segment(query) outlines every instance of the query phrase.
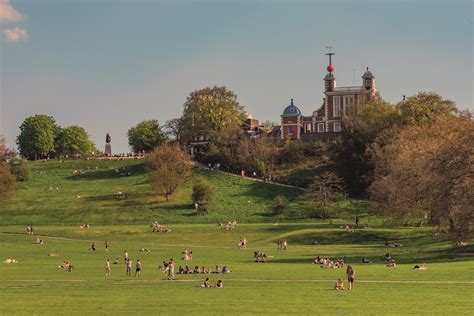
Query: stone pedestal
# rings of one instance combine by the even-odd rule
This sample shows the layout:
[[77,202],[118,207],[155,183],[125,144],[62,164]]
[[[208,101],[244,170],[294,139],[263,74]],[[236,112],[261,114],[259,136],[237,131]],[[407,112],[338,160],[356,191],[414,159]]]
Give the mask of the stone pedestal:
[[112,156],[111,145],[110,143],[106,143],[105,146],[105,155],[108,156]]

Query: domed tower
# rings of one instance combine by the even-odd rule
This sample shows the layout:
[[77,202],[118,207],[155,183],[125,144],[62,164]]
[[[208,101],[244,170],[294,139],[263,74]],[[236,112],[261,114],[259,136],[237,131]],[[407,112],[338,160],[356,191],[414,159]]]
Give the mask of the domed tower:
[[375,77],[369,69],[367,66],[366,71],[362,76],[363,82],[363,86],[365,89],[366,90],[372,91],[376,91],[375,82]]
[[282,128],[281,137],[283,139],[299,139],[301,134],[302,124],[302,115],[300,110],[294,103],[293,99],[291,99],[290,104],[284,110],[281,116],[281,130]]

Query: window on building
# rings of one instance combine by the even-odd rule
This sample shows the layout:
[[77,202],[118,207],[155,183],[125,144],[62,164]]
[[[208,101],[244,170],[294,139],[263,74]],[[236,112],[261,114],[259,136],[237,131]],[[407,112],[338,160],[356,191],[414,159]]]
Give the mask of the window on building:
[[340,132],[341,130],[341,126],[340,122],[334,122],[333,128],[334,132]]
[[322,133],[325,132],[325,123],[318,123],[317,125],[317,129],[318,133]]
[[293,135],[293,129],[294,128],[290,127],[288,129],[288,135]]
[[341,116],[341,111],[340,96],[334,96],[333,99],[334,102],[333,107],[333,116],[336,117]]

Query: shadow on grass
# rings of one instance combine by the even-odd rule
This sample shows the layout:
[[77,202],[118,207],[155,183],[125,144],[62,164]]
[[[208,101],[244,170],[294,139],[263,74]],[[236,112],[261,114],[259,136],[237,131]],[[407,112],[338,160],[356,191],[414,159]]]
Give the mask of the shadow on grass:
[[72,175],[66,178],[68,180],[80,181],[87,180],[99,180],[116,179],[126,177],[141,175],[145,175],[145,168],[143,164],[138,164],[136,165],[132,165],[128,166],[122,171],[116,172],[115,169],[99,170],[86,170],[85,173]]

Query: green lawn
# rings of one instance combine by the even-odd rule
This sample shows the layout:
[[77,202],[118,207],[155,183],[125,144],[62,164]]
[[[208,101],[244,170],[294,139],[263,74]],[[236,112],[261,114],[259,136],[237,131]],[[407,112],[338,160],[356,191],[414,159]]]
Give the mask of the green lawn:
[[[203,314],[296,314],[339,313],[365,315],[393,315],[435,314],[472,315],[474,308],[474,266],[472,260],[473,247],[452,248],[449,240],[433,236],[432,229],[394,228],[375,228],[348,233],[340,228],[321,223],[271,224],[241,224],[232,232],[210,224],[174,224],[170,234],[152,234],[146,225],[122,226],[93,226],[88,230],[73,226],[36,226],[36,234],[44,235],[45,245],[33,244],[36,237],[24,235],[24,226],[4,226],[0,228],[0,252],[3,260],[12,256],[20,262],[16,265],[0,264],[1,314],[37,314],[41,315],[62,314]],[[206,275],[178,275],[176,281],[170,283],[158,269],[160,262],[171,257],[178,259],[178,266],[186,263],[180,259],[183,248],[193,249],[194,259],[189,265],[209,266],[228,265],[234,273],[227,275],[209,275],[213,283],[220,277],[224,282],[224,289],[203,289],[198,287]],[[356,271],[356,285],[353,291],[336,292],[333,288],[334,280],[344,276],[345,269],[330,269],[311,264],[313,258],[318,255],[334,258],[345,255]],[[132,259],[140,258],[143,264],[142,277],[126,277],[123,264],[112,266],[112,277],[104,277],[105,258],[122,258],[123,250],[128,250]],[[397,268],[387,268],[380,259],[389,250],[400,264]],[[268,264],[253,263],[253,250],[264,250],[270,257]],[[276,251],[275,240],[287,238],[290,245],[288,251]],[[75,267],[71,274],[56,267],[62,260],[70,261]],[[248,250],[238,250],[237,243],[240,236],[245,236],[249,242]],[[399,240],[404,246],[400,248],[384,247],[384,241]],[[322,246],[310,245],[314,238],[326,240],[329,244]],[[97,253],[90,253],[88,249],[92,241],[97,241],[99,246]],[[430,269],[424,271],[413,270],[413,265],[426,263]],[[110,254],[104,251],[103,240],[109,240],[111,247]],[[369,257],[374,263],[366,265],[359,262],[361,257]],[[151,253],[139,253],[139,247],[149,248]],[[60,257],[48,257],[47,253],[58,253]]]
[[[204,216],[196,215],[191,199],[192,177],[180,187],[170,202],[152,192],[146,178],[143,161],[131,159],[122,161],[80,160],[70,160],[60,163],[57,159],[46,162],[29,162],[32,172],[32,180],[20,184],[13,202],[5,206],[0,206],[0,221],[1,225],[12,224],[26,225],[30,223],[54,225],[61,224],[76,225],[82,223],[113,225],[142,224],[157,220],[162,223],[209,223],[226,222],[233,219],[246,223],[288,221],[305,221],[304,204],[296,198],[303,192],[301,190],[248,180],[218,172],[212,172],[196,168],[192,175],[205,177],[216,190],[216,197],[210,208],[210,214]],[[290,202],[288,211],[282,216],[270,216],[272,200],[278,195],[285,195]],[[336,216],[348,215],[352,221],[354,208],[364,209],[365,205],[364,201],[340,201]],[[113,195],[118,192],[123,192],[129,195],[129,199],[117,200]],[[125,167],[124,176],[113,170],[120,167]],[[82,169],[84,174],[73,174],[74,169]]]

